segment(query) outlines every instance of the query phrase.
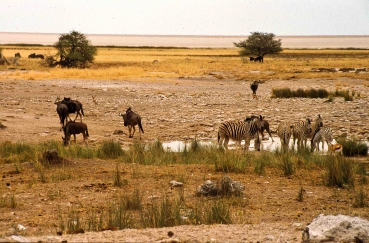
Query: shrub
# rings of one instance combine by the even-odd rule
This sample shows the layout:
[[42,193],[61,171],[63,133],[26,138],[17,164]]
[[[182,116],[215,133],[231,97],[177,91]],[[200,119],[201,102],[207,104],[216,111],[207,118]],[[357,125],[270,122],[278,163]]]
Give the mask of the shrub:
[[337,142],[343,145],[343,154],[346,156],[356,156],[360,155],[363,156],[367,156],[368,152],[368,147],[366,144],[355,139],[351,140],[343,139],[337,139]]
[[100,146],[98,149],[98,157],[103,159],[106,158],[111,158],[113,159],[118,157],[124,155],[124,152],[122,148],[119,143],[112,140],[108,141],[104,141]]
[[326,168],[327,172],[326,175],[326,182],[327,186],[333,186],[344,187],[345,185],[354,186],[353,164],[352,161],[350,161],[346,159],[342,156],[329,156],[326,160]]

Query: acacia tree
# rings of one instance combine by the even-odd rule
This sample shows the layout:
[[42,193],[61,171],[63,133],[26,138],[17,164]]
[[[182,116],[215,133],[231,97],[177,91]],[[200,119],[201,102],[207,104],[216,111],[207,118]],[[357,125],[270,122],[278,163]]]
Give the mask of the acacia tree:
[[281,44],[281,39],[275,40],[274,39],[275,35],[273,33],[251,32],[251,34],[248,38],[247,40],[241,41],[237,43],[236,42],[232,43],[237,47],[242,48],[241,52],[240,50],[240,55],[243,56],[251,54],[252,55],[256,55],[259,57],[263,58],[265,55],[270,54],[278,53],[282,51]]
[[96,47],[92,46],[89,40],[85,36],[85,35],[76,31],[72,31],[67,34],[63,34],[59,37],[59,41],[54,44],[54,46],[58,51],[57,56],[61,57],[59,61],[55,60],[48,65],[55,66],[59,64],[62,67],[68,67],[68,68],[72,67],[85,68],[88,63],[92,63],[94,61],[94,57],[97,55],[97,51]]

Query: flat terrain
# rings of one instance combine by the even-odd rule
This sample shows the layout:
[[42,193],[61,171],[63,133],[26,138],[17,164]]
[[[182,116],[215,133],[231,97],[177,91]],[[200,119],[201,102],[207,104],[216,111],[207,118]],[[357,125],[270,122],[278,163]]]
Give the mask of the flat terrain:
[[[157,139],[162,142],[185,141],[189,142],[195,139],[216,144],[218,125],[225,120],[241,120],[252,114],[264,116],[271,125],[271,130],[275,131],[280,121],[297,121],[322,114],[325,126],[331,127],[335,136],[365,139],[369,138],[369,95],[369,86],[366,80],[345,78],[325,80],[311,79],[268,80],[258,86],[258,100],[252,99],[250,82],[230,79],[218,79],[212,75],[207,76],[175,79],[157,79],[149,82],[138,79],[128,81],[60,80],[36,81],[1,81],[0,86],[0,123],[6,127],[0,130],[0,141],[36,143],[51,140],[62,142],[59,120],[54,103],[57,96],[78,99],[83,105],[85,115],[83,120],[88,126],[90,137],[88,146],[95,146],[106,140],[118,140],[125,150],[139,137],[137,130],[133,139],[128,138],[128,132],[119,113],[124,113],[129,106],[142,117],[144,132],[142,142],[151,143]],[[88,215],[90,209],[99,207],[119,193],[132,192],[137,185],[142,185],[144,198],[154,195],[174,197],[176,191],[170,191],[169,181],[175,180],[180,176],[186,178],[184,196],[190,201],[196,201],[195,190],[207,179],[215,180],[223,177],[223,173],[215,172],[213,166],[195,165],[148,166],[121,163],[122,176],[129,182],[120,189],[112,185],[116,162],[107,160],[91,160],[66,158],[72,162],[64,168],[51,168],[48,172],[48,178],[65,173],[72,175],[70,179],[41,183],[31,161],[22,164],[22,173],[15,173],[14,164],[0,164],[1,178],[0,191],[3,197],[14,194],[18,204],[16,208],[0,208],[0,241],[15,240],[8,235],[15,232],[33,241],[103,242],[114,241],[141,242],[166,240],[169,229],[174,233],[173,238],[189,242],[300,242],[303,228],[320,214],[345,214],[359,216],[369,219],[368,208],[357,209],[352,207],[355,190],[330,188],[322,184],[322,172],[300,171],[296,176],[284,177],[280,170],[268,169],[263,177],[251,171],[247,173],[229,174],[232,179],[242,182],[246,186],[244,210],[237,217],[241,223],[232,225],[190,226],[181,226],[170,228],[113,231],[57,236],[59,225],[58,210],[65,212],[74,207],[83,215]],[[332,92],[337,89],[355,91],[359,96],[349,103],[338,98],[329,103],[324,99],[271,99],[272,88],[285,88],[322,88]],[[295,199],[302,185],[306,192],[304,202],[299,202]],[[82,135],[77,135],[77,144],[83,144]],[[16,230],[18,224],[23,225],[26,229]],[[92,96],[96,97],[98,103],[93,103]]]

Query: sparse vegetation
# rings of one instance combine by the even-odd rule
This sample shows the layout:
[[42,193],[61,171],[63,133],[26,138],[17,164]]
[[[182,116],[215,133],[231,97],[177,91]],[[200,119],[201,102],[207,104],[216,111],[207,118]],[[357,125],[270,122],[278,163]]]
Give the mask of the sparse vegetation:
[[326,98],[330,99],[328,100],[332,102],[334,97],[342,97],[347,101],[352,101],[355,94],[354,90],[350,93],[348,90],[342,91],[344,90],[337,90],[334,92],[328,92],[327,90],[323,89],[316,89],[312,88],[307,90],[304,90],[300,88],[296,90],[292,90],[289,88],[281,88],[279,89],[273,89],[272,92],[272,98],[295,98],[293,97],[302,98]]
[[363,156],[367,156],[368,152],[368,145],[356,139],[346,139],[340,138],[336,141],[341,144],[342,144],[343,148],[343,154],[346,156],[359,156],[357,155]]
[[[365,79],[369,78],[369,72],[363,72],[359,74],[352,72],[312,72],[311,70],[318,67],[339,68],[366,67],[367,50],[353,49],[342,49],[338,50],[328,49],[315,50],[303,49],[298,50],[286,49],[276,55],[266,55],[264,64],[246,62],[242,63],[237,49],[221,49],[155,48],[101,47],[97,48],[98,54],[89,69],[79,69],[71,68],[67,69],[51,68],[45,66],[38,60],[22,58],[32,53],[44,53],[51,56],[56,55],[56,49],[50,46],[24,46],[20,45],[14,46],[2,45],[4,57],[13,57],[15,49],[22,57],[19,61],[19,65],[14,67],[14,71],[0,76],[0,80],[40,80],[61,78],[66,79],[122,80],[140,78],[147,80],[154,78],[171,78],[213,75],[220,76],[242,81],[249,81],[257,79],[265,80],[276,79],[297,79],[302,78],[339,79],[345,77]],[[0,70],[6,70],[12,66],[0,66]],[[158,64],[152,63],[156,59],[160,60]],[[21,69],[27,70],[27,72],[22,71]]]

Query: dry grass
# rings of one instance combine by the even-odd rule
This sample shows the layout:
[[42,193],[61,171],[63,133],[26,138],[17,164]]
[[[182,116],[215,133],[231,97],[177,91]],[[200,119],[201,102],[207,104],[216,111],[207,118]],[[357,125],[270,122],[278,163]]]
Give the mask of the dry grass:
[[32,53],[41,53],[47,55],[54,55],[57,51],[51,47],[2,46],[4,56],[11,57],[18,51],[22,56],[17,65],[0,66],[1,71],[12,69],[1,76],[0,80],[25,80],[68,79],[120,80],[134,79],[151,80],[158,78],[173,78],[212,75],[220,79],[252,80],[257,79],[279,79],[322,78],[328,79],[344,77],[369,79],[369,73],[334,73],[310,72],[314,68],[368,68],[367,64],[368,50],[295,50],[287,49],[277,55],[266,56],[263,63],[249,62],[248,58],[241,58],[238,54],[238,49],[189,49],[183,48],[179,49],[143,48],[98,48],[98,54],[94,63],[87,69],[72,69],[50,68],[43,66],[39,59],[27,59],[28,55]]

